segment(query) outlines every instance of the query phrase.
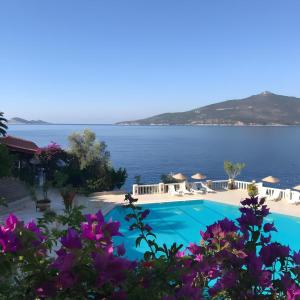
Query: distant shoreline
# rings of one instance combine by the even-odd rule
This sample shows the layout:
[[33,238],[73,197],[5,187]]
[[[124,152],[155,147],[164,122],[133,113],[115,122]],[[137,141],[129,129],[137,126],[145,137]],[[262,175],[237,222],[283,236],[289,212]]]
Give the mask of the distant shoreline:
[[144,127],[299,127],[300,125],[300,124],[295,125],[289,124],[290,125],[284,124],[243,124],[245,125],[237,124],[183,124],[130,124],[111,124],[89,123],[60,123],[38,124],[16,124],[10,123],[12,124],[8,124],[8,126],[47,126],[72,126],[76,125],[85,126],[108,126],[129,127],[139,127],[137,126]]

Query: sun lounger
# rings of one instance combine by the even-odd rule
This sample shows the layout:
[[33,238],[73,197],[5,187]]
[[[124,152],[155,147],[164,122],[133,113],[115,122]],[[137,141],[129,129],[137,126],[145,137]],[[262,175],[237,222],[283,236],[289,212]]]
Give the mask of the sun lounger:
[[202,188],[206,191],[204,192],[211,193],[215,193],[216,191],[208,187],[208,186],[201,182],[201,184]]
[[200,186],[195,183],[192,183],[191,186],[190,191],[194,194],[204,194],[205,192],[203,188],[201,186],[200,190],[198,187]]
[[300,202],[300,193],[298,192],[296,192],[292,191],[291,194],[291,199],[287,201],[290,203],[293,204],[299,204]]
[[204,190],[200,189],[202,190],[196,189],[191,188],[190,191],[194,194],[204,194],[205,193]]
[[193,193],[189,190],[186,188],[186,183],[184,182],[182,183],[181,183],[179,188],[178,191],[179,192],[181,192],[183,194],[192,195]]
[[174,186],[172,185],[170,185],[168,191],[169,194],[179,196],[183,196],[183,192],[179,190],[177,191],[176,191]]

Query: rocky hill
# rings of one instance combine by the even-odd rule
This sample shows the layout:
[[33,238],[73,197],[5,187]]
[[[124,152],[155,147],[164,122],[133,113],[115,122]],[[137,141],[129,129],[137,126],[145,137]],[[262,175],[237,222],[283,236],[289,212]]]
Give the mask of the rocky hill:
[[229,100],[209,105],[184,112],[170,113],[166,113],[139,120],[119,122],[118,125],[208,125],[212,124],[221,125],[300,125],[300,98],[278,95],[267,91],[243,99]]
[[45,125],[50,124],[50,123],[40,120],[28,120],[21,118],[17,117],[13,117],[15,118],[12,118],[8,120],[8,124],[15,124],[32,125]]

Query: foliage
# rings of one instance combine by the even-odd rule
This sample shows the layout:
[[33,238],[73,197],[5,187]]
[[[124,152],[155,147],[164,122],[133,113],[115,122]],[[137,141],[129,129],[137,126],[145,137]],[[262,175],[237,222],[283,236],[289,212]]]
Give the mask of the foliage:
[[44,174],[44,182],[43,187],[44,199],[47,199],[48,197],[47,193],[55,177],[55,174],[60,167],[60,162],[63,162],[65,159],[67,154],[66,153],[59,145],[53,142],[52,143],[45,147],[39,149],[37,153],[37,157],[39,161],[40,166],[43,170]]
[[12,174],[14,160],[14,156],[11,154],[6,146],[2,144],[0,144],[0,177],[4,177],[9,176]]
[[107,145],[103,142],[96,141],[96,134],[86,128],[82,133],[74,133],[69,136],[69,143],[70,145],[69,152],[78,158],[79,164],[81,170],[88,168],[95,164],[99,165],[104,166],[108,165],[109,161],[110,154],[107,150]]
[[184,180],[179,180],[174,178],[172,174],[162,174],[160,178],[162,183],[166,184],[171,183],[179,183],[183,181]]
[[[73,133],[69,138],[70,147],[69,148],[69,154],[73,157],[76,162],[77,172],[76,178],[78,185],[83,193],[89,193],[97,191],[113,190],[115,188],[120,189],[125,183],[127,176],[126,169],[120,168],[116,171],[111,165],[110,159],[110,154],[105,143],[103,142],[96,141],[96,134],[88,130],[84,130],[84,133]],[[73,174],[75,173],[73,167]]]
[[258,189],[255,183],[252,183],[248,185],[247,190],[249,196],[252,197],[256,197],[258,194]]
[[75,208],[60,215],[49,212],[37,221],[24,224],[13,215],[8,216],[6,222],[0,228],[0,299],[108,299],[159,299],[166,300],[211,299],[242,300],[277,299],[297,300],[300,296],[300,252],[294,252],[288,247],[271,240],[271,233],[277,231],[273,223],[265,221],[270,212],[263,200],[253,197],[243,200],[240,210],[241,216],[235,221],[223,219],[207,227],[205,231],[200,231],[201,239],[199,244],[192,243],[182,251],[182,245],[173,244],[169,247],[165,244],[159,245],[151,226],[144,222],[151,211],[135,206],[136,199],[127,196],[129,213],[125,218],[130,224],[130,230],[136,230],[139,234],[136,240],[136,246],[147,245],[149,250],[144,253],[144,258],[139,261],[130,261],[124,257],[125,253],[124,245],[114,245],[113,238],[120,235],[120,223],[115,221],[105,221],[101,211],[95,214],[82,215],[81,208]]
[[7,120],[4,116],[4,113],[2,112],[0,112],[0,136],[6,136],[6,132],[8,128],[6,124],[7,124]]
[[117,170],[111,169],[112,181],[113,182],[112,189],[115,187],[117,187],[119,189],[124,185],[127,178],[128,177],[127,172],[125,168],[120,168]]
[[240,176],[241,171],[245,168],[245,164],[243,163],[235,163],[228,161],[224,161],[224,169],[227,174],[229,179],[234,180],[239,174]]

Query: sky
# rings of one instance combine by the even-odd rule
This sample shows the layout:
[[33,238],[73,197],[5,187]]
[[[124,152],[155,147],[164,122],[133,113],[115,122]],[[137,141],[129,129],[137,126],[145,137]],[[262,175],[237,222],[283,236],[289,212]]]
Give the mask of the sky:
[[230,99],[240,99],[266,90],[280,94],[300,97],[300,17],[300,0],[116,0],[0,0],[0,109],[9,118],[18,116],[28,119],[38,119],[60,123],[113,123],[119,121],[138,119],[165,112],[185,111],[212,103]]

